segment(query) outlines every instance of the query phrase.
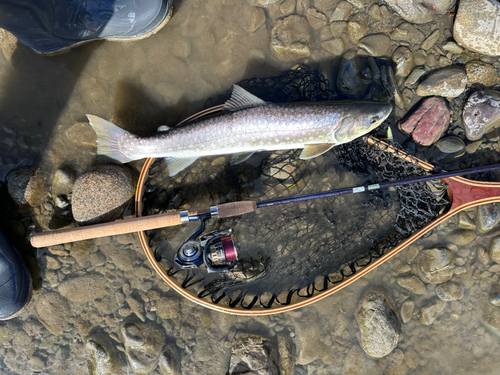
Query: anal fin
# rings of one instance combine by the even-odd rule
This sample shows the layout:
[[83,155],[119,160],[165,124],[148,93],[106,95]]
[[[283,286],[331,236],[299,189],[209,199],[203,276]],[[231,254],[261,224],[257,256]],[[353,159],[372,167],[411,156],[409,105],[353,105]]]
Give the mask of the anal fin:
[[231,161],[230,161],[232,165],[236,165],[242,163],[250,158],[255,152],[244,152],[242,153],[237,153],[232,155],[231,157]]
[[332,143],[325,143],[323,144],[311,144],[305,145],[305,146],[302,152],[299,157],[300,159],[305,160],[314,158],[321,155],[329,150],[336,145]]
[[168,157],[164,158],[167,164],[170,177],[174,176],[180,172],[188,167],[198,159],[196,158],[183,158]]

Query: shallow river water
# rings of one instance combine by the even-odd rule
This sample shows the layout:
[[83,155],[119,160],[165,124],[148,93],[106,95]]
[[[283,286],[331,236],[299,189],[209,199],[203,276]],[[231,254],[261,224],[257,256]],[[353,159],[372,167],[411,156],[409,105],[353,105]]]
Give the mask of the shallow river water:
[[[22,314],[10,321],[0,322],[0,372],[4,374],[87,374],[93,372],[98,351],[92,349],[89,340],[105,347],[109,357],[103,360],[107,367],[95,373],[134,374],[133,366],[123,353],[135,344],[142,356],[135,365],[157,360],[160,350],[170,351],[176,370],[169,371],[156,366],[151,374],[228,374],[232,342],[239,332],[263,335],[276,352],[283,339],[290,345],[287,351],[280,346],[281,374],[496,374],[500,365],[500,313],[487,301],[491,289],[499,286],[500,265],[490,259],[488,252],[493,235],[482,234],[474,227],[465,231],[459,228],[457,216],[449,219],[423,238],[353,284],[312,305],[281,314],[258,317],[241,317],[216,312],[188,301],[167,286],[152,269],[135,234],[86,241],[49,249],[34,250],[27,242],[28,228],[32,223],[47,230],[47,207],[17,207],[9,199],[2,183],[1,228],[23,254],[34,280],[33,298]],[[258,7],[256,1],[230,1],[174,0],[174,16],[158,34],[138,42],[92,42],[59,56],[41,57],[3,32],[0,41],[0,182],[12,168],[34,165],[41,173],[42,184],[49,190],[54,172],[64,165],[79,174],[96,164],[95,136],[84,115],[93,114],[109,120],[136,134],[153,133],[159,125],[171,125],[204,108],[206,99],[224,92],[234,83],[246,78],[275,76],[299,63],[314,67],[330,78],[337,70],[343,52],[351,49],[365,57],[368,53],[357,45],[357,34],[391,34],[405,20],[382,2],[352,0],[346,20],[358,14],[358,25],[331,27],[329,17],[340,3],[335,0],[285,0],[274,6]],[[355,309],[364,292],[373,285],[385,289],[405,317],[398,347],[382,359],[370,359],[360,346]],[[436,284],[427,284],[417,292],[401,287],[402,279],[418,274],[414,260],[419,250],[446,246],[455,256],[452,281],[462,286],[463,298],[445,303],[436,297]],[[272,50],[272,29],[285,17],[295,13],[308,27],[308,55],[288,59]],[[481,57],[498,68],[498,59],[475,55],[453,56],[438,47],[425,51],[423,65],[427,71]],[[440,30],[439,46],[451,37],[454,8],[417,27],[426,36],[436,29]],[[406,92],[404,108],[394,109],[398,120],[420,99],[412,90]],[[123,326],[134,322],[146,339],[139,345]],[[417,53],[417,44],[392,37],[387,55],[403,44]],[[487,145],[477,146],[485,152],[497,152],[498,134],[488,134]],[[476,208],[466,212],[475,222]],[[436,320],[426,318],[430,306]],[[331,41],[336,38],[342,40],[342,48]],[[131,165],[140,171],[141,161]],[[377,13],[371,5],[381,5]],[[144,367],[136,373],[148,373]]]

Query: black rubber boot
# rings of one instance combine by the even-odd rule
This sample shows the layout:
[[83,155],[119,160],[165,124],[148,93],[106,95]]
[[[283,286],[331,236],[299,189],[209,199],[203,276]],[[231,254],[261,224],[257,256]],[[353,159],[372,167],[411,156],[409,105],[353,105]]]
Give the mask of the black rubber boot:
[[17,37],[20,42],[30,47],[40,54],[54,54],[93,40],[121,40],[126,41],[143,39],[159,31],[168,21],[172,12],[171,0],[0,0],[0,27],[9,31]]
[[31,281],[28,271],[21,257],[14,247],[8,242],[4,235],[0,232],[0,320],[6,320],[14,317],[21,312],[23,308],[29,301],[31,297],[31,292],[32,288]]

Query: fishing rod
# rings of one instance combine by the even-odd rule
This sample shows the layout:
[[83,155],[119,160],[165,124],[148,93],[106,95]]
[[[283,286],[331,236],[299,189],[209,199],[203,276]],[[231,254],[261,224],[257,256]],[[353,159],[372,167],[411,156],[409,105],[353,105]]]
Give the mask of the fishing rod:
[[259,202],[253,201],[244,201],[225,203],[212,206],[179,211],[175,211],[143,217],[131,218],[113,222],[39,233],[32,235],[30,241],[33,247],[43,247],[84,240],[122,234],[149,230],[179,225],[197,221],[202,223],[201,231],[203,231],[205,221],[212,218],[226,218],[238,216],[253,212],[260,208],[268,207],[297,202],[357,193],[427,181],[497,170],[500,169],[500,163],[490,166],[478,167],[455,171],[438,173],[399,180],[339,189],[323,192],[269,200]]

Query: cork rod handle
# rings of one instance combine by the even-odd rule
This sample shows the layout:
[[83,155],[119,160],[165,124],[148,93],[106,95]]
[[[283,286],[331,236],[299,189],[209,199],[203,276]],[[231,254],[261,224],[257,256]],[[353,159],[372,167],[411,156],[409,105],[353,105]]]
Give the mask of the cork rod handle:
[[137,218],[126,219],[118,221],[106,223],[66,229],[61,230],[38,233],[34,235],[30,238],[31,245],[35,247],[41,247],[50,246],[89,239],[135,232],[183,224],[180,219],[179,212],[161,214]]
[[[59,230],[34,234],[30,239],[32,247],[43,247],[84,240],[109,236],[155,229],[165,227],[174,226],[182,224],[179,211],[136,218],[121,220],[112,222]],[[236,216],[251,212],[256,209],[256,202],[252,201],[243,201],[221,204],[218,206],[220,218]],[[209,212],[209,207],[195,208],[188,211],[189,215],[194,215]]]

